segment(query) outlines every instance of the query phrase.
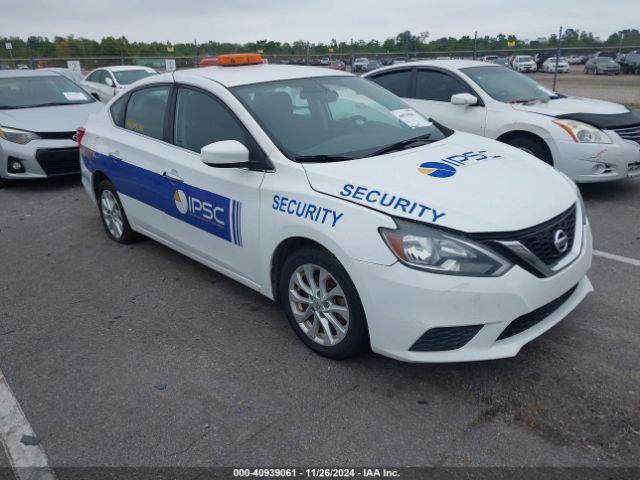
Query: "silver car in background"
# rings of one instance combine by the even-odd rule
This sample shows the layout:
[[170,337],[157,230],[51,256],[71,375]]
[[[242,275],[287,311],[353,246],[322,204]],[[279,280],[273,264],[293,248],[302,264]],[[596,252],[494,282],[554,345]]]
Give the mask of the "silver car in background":
[[77,128],[83,125],[90,114],[98,112],[103,106],[80,87],[67,78],[55,72],[44,70],[1,70],[0,75],[0,185],[6,184],[8,180],[75,174],[80,173],[78,147],[74,139]]

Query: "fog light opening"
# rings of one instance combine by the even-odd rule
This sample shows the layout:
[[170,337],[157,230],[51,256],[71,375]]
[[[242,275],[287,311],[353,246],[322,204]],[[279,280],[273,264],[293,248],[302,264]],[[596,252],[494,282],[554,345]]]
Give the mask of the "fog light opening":
[[607,168],[606,164],[601,163],[597,163],[592,166],[592,172],[595,174],[601,174],[605,172]]
[[8,173],[23,173],[26,171],[25,168],[22,163],[19,159],[9,157],[8,162],[7,169]]

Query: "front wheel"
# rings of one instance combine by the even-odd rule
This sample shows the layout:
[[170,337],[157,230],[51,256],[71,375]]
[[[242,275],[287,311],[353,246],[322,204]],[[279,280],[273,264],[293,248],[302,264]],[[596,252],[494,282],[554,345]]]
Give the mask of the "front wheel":
[[113,240],[119,243],[126,244],[133,243],[140,240],[141,236],[131,229],[130,225],[115,188],[111,182],[105,179],[99,185],[97,195],[99,210],[103,225],[108,236]]
[[309,348],[323,356],[335,359],[344,359],[358,355],[369,345],[368,333],[365,315],[359,296],[354,285],[346,271],[334,256],[323,250],[312,248],[304,248],[288,256],[283,265],[279,281],[279,301],[286,314],[288,320],[297,335]]
[[549,165],[553,166],[553,160],[548,150],[542,142],[542,140],[537,140],[533,138],[525,136],[511,138],[505,142],[510,145],[526,152],[536,157]]

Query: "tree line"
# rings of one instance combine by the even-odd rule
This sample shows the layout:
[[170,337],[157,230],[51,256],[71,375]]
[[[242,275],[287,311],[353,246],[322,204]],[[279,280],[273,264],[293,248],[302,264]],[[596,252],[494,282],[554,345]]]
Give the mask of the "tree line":
[[[313,55],[348,54],[352,52],[391,53],[473,51],[475,42],[478,51],[488,51],[509,48],[541,49],[557,47],[557,34],[534,40],[519,39],[516,35],[500,34],[494,37],[488,36],[479,37],[475,41],[473,36],[467,35],[458,38],[446,37],[430,40],[428,31],[417,35],[407,30],[383,41],[375,40],[358,40],[347,42],[334,39],[327,43],[309,43],[301,39],[292,43],[263,40],[241,44],[215,41],[170,44],[159,42],[132,42],[123,36],[118,38],[109,36],[99,40],[70,36],[56,36],[52,39],[39,36],[31,36],[26,39],[15,37],[0,37],[0,58],[9,58],[11,54],[16,58],[49,58],[53,57],[68,58],[97,57],[160,57],[173,56],[178,57],[214,55],[224,53],[260,51],[266,55]],[[601,47],[640,46],[640,32],[636,29],[627,29],[611,34],[604,41],[590,32],[569,28],[563,33],[561,44],[563,48],[590,47],[596,49]],[[12,46],[11,52],[5,47],[8,41]]]

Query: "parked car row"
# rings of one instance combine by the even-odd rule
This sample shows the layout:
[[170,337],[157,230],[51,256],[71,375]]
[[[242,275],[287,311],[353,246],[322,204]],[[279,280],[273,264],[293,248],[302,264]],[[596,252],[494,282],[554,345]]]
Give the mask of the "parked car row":
[[[565,97],[550,91],[518,72],[491,63],[457,60],[423,61],[371,69],[361,77],[337,69],[263,64],[260,54],[221,55],[214,66],[157,75],[149,72],[131,84],[116,74],[133,70],[99,69],[110,82],[94,82],[95,70],[79,85],[52,71],[0,72],[0,177],[16,179],[80,172],[83,186],[95,205],[109,239],[126,244],[147,236],[233,278],[280,304],[298,338],[314,352],[333,358],[348,358],[367,348],[397,359],[416,362],[466,361],[508,357],[560,321],[593,290],[586,275],[591,263],[592,237],[584,206],[575,182],[596,182],[640,176],[640,118],[621,105]],[[91,82],[109,86],[112,97],[103,107],[88,90]]]

